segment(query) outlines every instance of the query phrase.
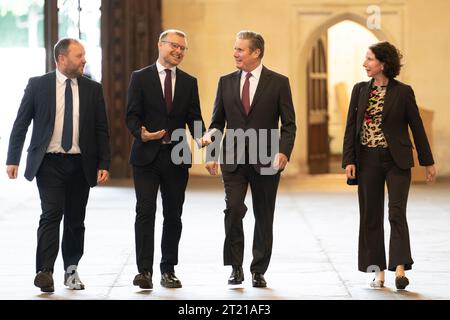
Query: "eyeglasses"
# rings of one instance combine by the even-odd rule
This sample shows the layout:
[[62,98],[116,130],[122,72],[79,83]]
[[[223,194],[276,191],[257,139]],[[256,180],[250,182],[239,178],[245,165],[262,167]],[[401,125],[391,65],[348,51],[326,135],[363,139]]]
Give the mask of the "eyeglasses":
[[188,49],[187,47],[179,45],[179,44],[169,41],[163,40],[161,42],[170,44],[170,45],[174,50],[179,49],[183,52],[187,51]]

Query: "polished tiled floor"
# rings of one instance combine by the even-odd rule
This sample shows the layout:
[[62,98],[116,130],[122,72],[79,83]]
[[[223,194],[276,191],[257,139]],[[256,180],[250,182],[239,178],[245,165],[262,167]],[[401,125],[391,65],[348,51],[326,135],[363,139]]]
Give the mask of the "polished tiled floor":
[[[0,299],[150,299],[200,299],[224,300],[255,299],[450,299],[450,182],[443,182],[432,185],[413,185],[410,195],[408,214],[415,268],[407,274],[412,282],[407,291],[396,292],[392,272],[387,275],[387,288],[380,290],[368,288],[371,276],[357,271],[358,207],[355,188],[346,186],[342,175],[323,175],[282,179],[274,223],[274,249],[270,267],[266,275],[268,289],[252,289],[249,270],[253,222],[252,210],[248,211],[244,224],[246,231],[245,280],[242,286],[233,288],[226,285],[230,269],[222,265],[223,217],[224,199],[220,178],[191,178],[186,197],[183,218],[183,232],[180,247],[180,262],[175,271],[183,284],[183,289],[165,289],[159,285],[159,271],[154,274],[155,288],[150,291],[142,291],[131,285],[136,272],[134,249],[134,192],[129,181],[114,181],[107,186],[92,189],[86,221],[85,254],[79,266],[80,275],[86,286],[86,290],[77,292],[68,290],[62,285],[63,273],[60,255],[55,266],[55,294],[43,294],[33,286],[36,233],[40,210],[36,184],[24,181],[23,177],[15,181],[0,180],[0,260]],[[161,233],[161,205],[159,202],[156,225],[156,245],[155,262],[160,260],[159,244]],[[389,226],[386,218],[386,238],[389,234]],[[251,209],[251,198],[248,197],[247,206]]]

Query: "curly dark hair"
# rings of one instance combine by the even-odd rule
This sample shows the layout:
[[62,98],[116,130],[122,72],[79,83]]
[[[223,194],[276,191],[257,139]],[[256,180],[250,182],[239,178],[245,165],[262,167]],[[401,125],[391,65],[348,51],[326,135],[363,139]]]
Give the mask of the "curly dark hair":
[[400,60],[404,57],[399,50],[393,45],[386,41],[382,41],[384,42],[379,42],[370,46],[369,49],[373,52],[375,56],[380,62],[384,63],[383,74],[387,77],[392,79],[400,74],[400,70],[403,65]]

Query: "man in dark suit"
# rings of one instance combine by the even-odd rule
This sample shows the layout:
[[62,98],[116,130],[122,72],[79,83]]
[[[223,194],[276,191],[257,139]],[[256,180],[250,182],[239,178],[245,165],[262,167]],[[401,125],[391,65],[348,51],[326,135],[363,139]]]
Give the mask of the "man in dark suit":
[[128,93],[128,108],[126,118],[127,125],[134,138],[130,158],[130,162],[133,167],[133,172],[137,202],[136,207],[135,236],[138,273],[132,283],[144,289],[154,288],[152,282],[154,247],[154,227],[158,189],[161,188],[164,221],[161,244],[162,257],[160,265],[161,277],[161,285],[167,288],[182,288],[181,282],[175,275],[174,266],[178,264],[178,247],[182,229],[181,217],[188,177],[188,170],[191,166],[191,156],[185,133],[185,127],[188,126],[192,135],[201,146],[201,138],[205,130],[200,108],[197,80],[177,67],[182,61],[187,49],[186,34],[177,30],[167,30],[160,35],[158,44],[159,56],[156,63],[132,73]]
[[[234,57],[238,71],[222,77],[219,82],[210,129],[204,140],[210,142],[209,136],[213,135],[214,129],[222,133],[226,122],[227,132],[223,142],[221,168],[226,196],[225,225],[224,265],[232,265],[232,273],[228,281],[229,285],[240,284],[244,279],[242,266],[244,250],[244,237],[242,220],[247,210],[244,201],[249,183],[252,194],[255,223],[253,247],[253,260],[250,267],[253,287],[267,287],[264,275],[268,267],[271,256],[273,237],[273,222],[277,190],[281,171],[285,168],[293,149],[296,131],[295,115],[288,78],[272,71],[263,66],[261,61],[264,54],[264,40],[260,34],[250,31],[240,31],[234,46]],[[206,167],[210,174],[216,175],[218,170],[218,161],[208,161]],[[270,156],[270,161],[264,160],[265,156]],[[281,118],[281,128],[278,127]]]
[[85,229],[84,225],[85,213],[90,187],[107,181],[110,159],[109,134],[105,107],[101,85],[83,76],[84,67],[86,63],[84,46],[77,40],[67,38],[59,40],[54,49],[54,56],[57,66],[57,70],[29,80],[10,137],[7,161],[7,173],[10,179],[16,179],[25,137],[29,126],[33,120],[33,130],[28,153],[25,177],[31,181],[35,176],[40,196],[42,211],[39,224],[36,260],[36,275],[34,284],[44,292],[54,292],[53,270],[59,247],[59,225],[64,214],[64,225],[62,243],[62,250],[65,273],[65,285],[74,290],[83,290],[84,286],[79,277],[76,269],[83,254]]

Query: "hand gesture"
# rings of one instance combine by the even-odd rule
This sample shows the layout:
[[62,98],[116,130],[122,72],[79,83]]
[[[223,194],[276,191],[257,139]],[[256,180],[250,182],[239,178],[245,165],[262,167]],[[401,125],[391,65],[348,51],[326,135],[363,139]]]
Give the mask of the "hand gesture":
[[151,140],[155,140],[162,139],[165,134],[166,134],[166,130],[161,130],[154,132],[149,132],[143,125],[141,128],[141,139],[143,142],[147,142]]

